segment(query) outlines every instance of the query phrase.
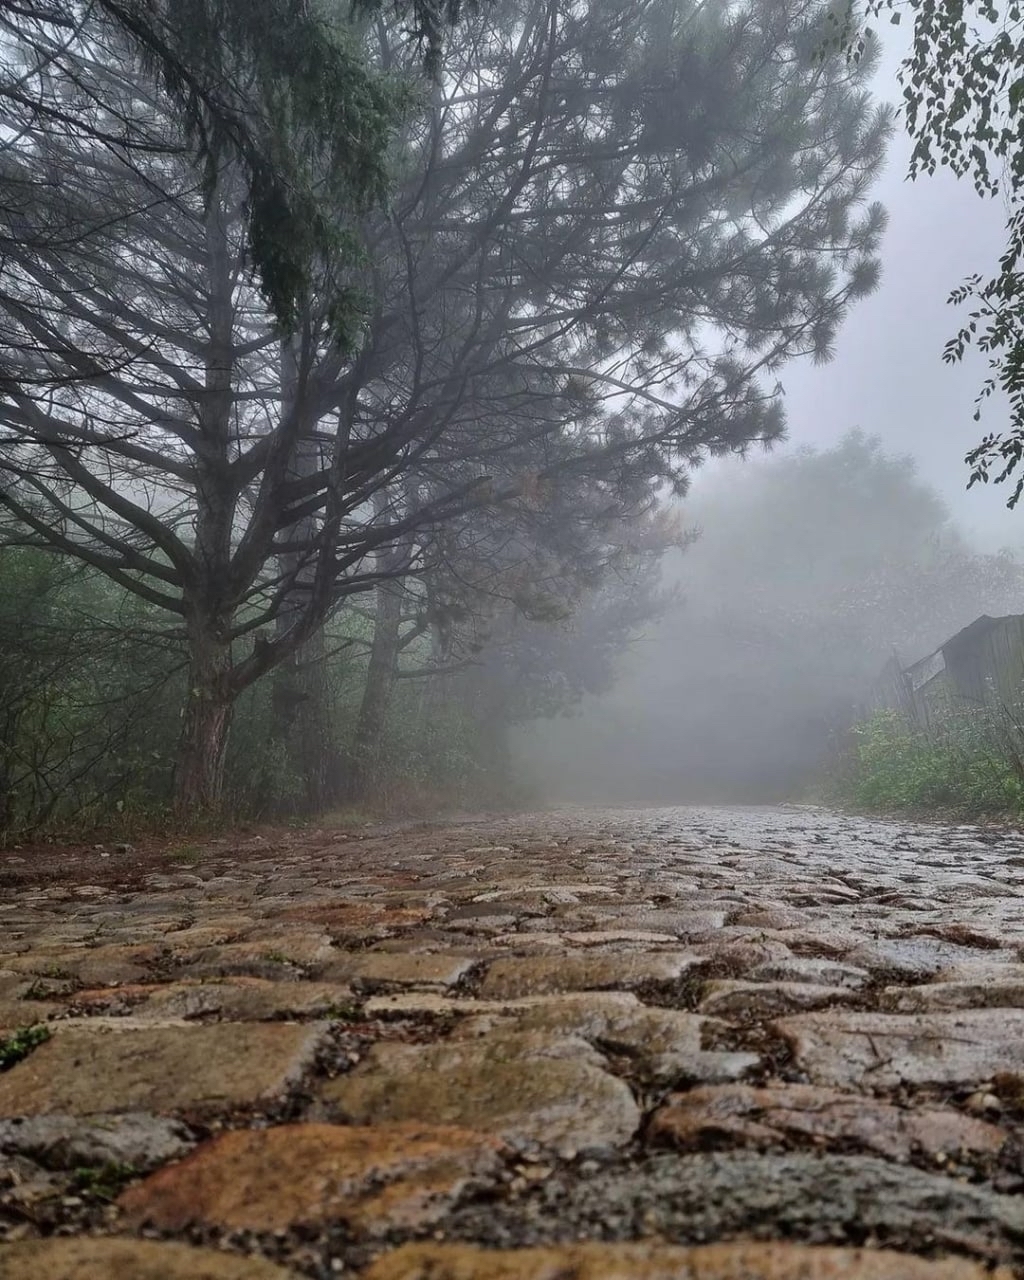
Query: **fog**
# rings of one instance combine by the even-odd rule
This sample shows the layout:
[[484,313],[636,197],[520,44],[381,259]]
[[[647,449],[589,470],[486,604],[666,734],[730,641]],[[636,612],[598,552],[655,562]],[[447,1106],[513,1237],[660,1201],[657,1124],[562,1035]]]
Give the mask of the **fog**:
[[663,609],[619,659],[616,682],[604,695],[584,698],[574,715],[532,725],[516,738],[521,769],[550,800],[664,803],[814,798],[847,744],[847,735],[883,665],[894,655],[905,665],[922,657],[984,612],[995,616],[1021,611],[1024,571],[1014,556],[977,552],[935,491],[917,476],[911,457],[890,454],[881,441],[853,432],[829,448],[796,447],[704,478],[681,509],[696,540],[662,562]]
[[[172,5],[142,57],[138,24],[60,0],[0,20],[0,183],[4,183],[0,471],[0,838],[138,814],[314,815],[340,805],[408,812],[513,802],[520,776],[551,799],[778,799],[813,793],[884,661],[915,659],[978,615],[1023,609],[1016,518],[997,487],[966,492],[965,451],[1007,419],[997,398],[973,421],[985,360],[944,367],[942,346],[964,321],[945,301],[966,276],[997,271],[1005,210],[949,176],[907,183],[908,145],[885,103],[898,99],[899,44],[852,59],[837,44],[828,0],[746,0],[730,5],[513,0],[464,10],[449,41],[388,16],[347,35],[286,3],[268,9],[319,53],[267,66],[295,42],[267,40],[266,8],[238,3],[229,76],[220,75],[217,23],[200,39]],[[376,82],[383,67],[416,90],[396,94]],[[1024,806],[1024,746],[1011,782]]]
[[[662,583],[673,596],[659,620],[646,625],[619,662],[616,686],[602,695],[585,697],[571,716],[534,724],[516,736],[518,766],[547,799],[620,802],[755,801],[815,797],[873,680],[893,652],[909,664],[980,615],[1024,612],[1024,584],[1013,562],[1022,543],[1021,514],[1006,509],[1007,489],[968,485],[965,451],[986,431],[1002,431],[1008,419],[1005,401],[993,396],[975,422],[976,398],[988,371],[984,356],[969,351],[962,364],[944,364],[941,351],[963,316],[947,302],[950,291],[974,272],[991,272],[1004,243],[1006,209],[946,172],[909,181],[910,142],[898,126],[876,191],[888,213],[880,288],[852,310],[839,336],[834,359],[824,365],[798,361],[783,370],[788,440],[772,454],[714,461],[695,475],[690,494],[678,507],[679,518],[698,540],[662,563]],[[898,103],[901,32],[888,32],[875,83],[878,95]],[[880,439],[873,462],[855,448],[846,461],[859,476],[840,477],[851,430]],[[799,455],[808,449],[819,454],[817,469]]]
[[[979,486],[968,491],[964,452],[987,430],[1000,431],[1008,418],[1006,402],[997,397],[987,401],[980,424],[974,421],[975,400],[988,371],[985,356],[969,351],[963,363],[949,366],[941,360],[942,349],[964,318],[964,312],[947,304],[950,291],[973,273],[991,273],[1005,244],[1006,205],[999,199],[978,197],[971,182],[958,180],[948,170],[912,181],[907,177],[912,146],[898,118],[883,173],[873,193],[885,206],[889,221],[883,242],[880,289],[851,311],[839,336],[835,358],[826,365],[793,364],[783,372],[789,441],[796,445],[831,445],[855,426],[882,437],[891,451],[913,455],[920,477],[937,490],[968,535],[985,550],[1024,544],[1019,517],[1006,509],[1004,492]],[[875,82],[876,93],[894,103],[901,101],[897,72],[907,32],[889,27]]]

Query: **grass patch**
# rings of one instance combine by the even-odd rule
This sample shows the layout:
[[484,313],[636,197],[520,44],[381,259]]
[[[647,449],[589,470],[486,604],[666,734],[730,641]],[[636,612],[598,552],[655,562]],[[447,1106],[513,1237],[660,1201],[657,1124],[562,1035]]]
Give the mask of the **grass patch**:
[[29,1056],[37,1047],[51,1038],[51,1033],[48,1028],[40,1024],[36,1024],[18,1030],[6,1038],[0,1038],[0,1073],[10,1069]]
[[54,999],[54,990],[55,980],[51,979],[37,978],[28,986],[19,998],[26,1001],[46,1001]]
[[86,1166],[75,1168],[73,1172],[73,1187],[77,1192],[108,1202],[116,1200],[125,1185],[137,1176],[138,1172],[132,1165],[119,1162],[108,1162],[98,1166]]
[[354,806],[347,806],[331,811],[317,819],[317,826],[322,829],[343,831],[367,826],[380,821],[381,816],[379,812],[372,812],[367,809]]
[[167,851],[168,860],[175,865],[186,866],[195,866],[201,861],[203,854],[202,848],[194,844],[183,844],[170,847]]
[[354,1003],[349,1004],[343,1003],[336,1003],[330,1005],[320,1016],[327,1020],[348,1023],[366,1021],[361,1005]]

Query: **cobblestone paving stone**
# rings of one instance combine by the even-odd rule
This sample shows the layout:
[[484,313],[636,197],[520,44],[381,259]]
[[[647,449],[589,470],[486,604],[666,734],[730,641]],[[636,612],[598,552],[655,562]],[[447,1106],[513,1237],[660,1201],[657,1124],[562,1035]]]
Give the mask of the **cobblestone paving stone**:
[[582,810],[340,830],[264,831],[184,845],[0,852],[0,1045],[32,1025],[45,1028],[0,1075],[0,1280],[329,1280],[976,1280],[1024,1276],[1024,835],[1007,829],[878,822],[797,807]]

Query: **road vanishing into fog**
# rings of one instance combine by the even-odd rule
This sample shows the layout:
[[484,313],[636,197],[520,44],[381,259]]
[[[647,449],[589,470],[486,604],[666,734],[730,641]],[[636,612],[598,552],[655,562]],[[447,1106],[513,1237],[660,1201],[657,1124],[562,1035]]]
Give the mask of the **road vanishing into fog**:
[[1024,1272],[1024,838],[1011,830],[873,821],[799,807],[574,810],[356,829],[254,830],[192,844],[0,851],[0,1280],[276,1280],[346,1276],[379,1280],[971,1280]]

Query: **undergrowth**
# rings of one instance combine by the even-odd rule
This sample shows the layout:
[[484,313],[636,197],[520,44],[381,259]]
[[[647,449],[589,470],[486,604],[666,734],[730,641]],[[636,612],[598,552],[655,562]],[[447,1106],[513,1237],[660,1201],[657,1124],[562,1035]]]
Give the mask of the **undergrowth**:
[[50,1031],[44,1026],[38,1024],[17,1030],[9,1036],[0,1039],[0,1072],[10,1069],[29,1056],[32,1051],[50,1038]]
[[879,711],[851,730],[848,748],[832,780],[831,799],[863,809],[894,812],[916,812],[932,810],[957,813],[966,817],[1024,813],[1024,736],[1004,709],[970,707],[938,711],[926,726],[916,725],[894,710]]

